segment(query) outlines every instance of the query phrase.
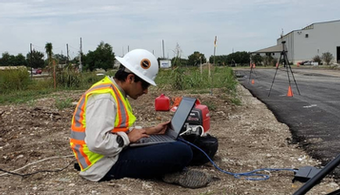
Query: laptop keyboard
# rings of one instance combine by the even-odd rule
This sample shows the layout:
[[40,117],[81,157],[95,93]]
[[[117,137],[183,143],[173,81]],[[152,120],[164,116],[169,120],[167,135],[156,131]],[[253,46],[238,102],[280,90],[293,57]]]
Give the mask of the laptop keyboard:
[[165,135],[151,135],[150,137],[146,138],[142,138],[138,141],[141,143],[157,142],[163,142],[171,140],[172,140],[174,139],[169,136]]

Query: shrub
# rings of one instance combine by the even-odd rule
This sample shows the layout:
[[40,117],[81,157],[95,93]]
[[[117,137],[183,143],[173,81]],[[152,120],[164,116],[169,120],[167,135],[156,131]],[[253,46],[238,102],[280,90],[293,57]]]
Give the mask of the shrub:
[[320,56],[318,55],[316,55],[313,59],[314,62],[318,62],[318,63],[320,66],[322,61]]
[[0,71],[0,93],[4,93],[9,92],[15,90],[23,90],[27,89],[27,88],[30,83],[30,79],[28,71],[24,68],[22,69],[6,69],[2,71]]
[[103,78],[105,76],[97,76],[95,72],[85,72],[81,73],[69,70],[65,70],[61,71],[57,74],[56,79],[57,77],[57,84],[58,88],[67,89],[86,89],[93,85],[95,83]]
[[333,59],[333,55],[329,52],[325,52],[327,53],[323,53],[322,56],[322,60],[325,61],[326,65],[327,64],[328,66]]

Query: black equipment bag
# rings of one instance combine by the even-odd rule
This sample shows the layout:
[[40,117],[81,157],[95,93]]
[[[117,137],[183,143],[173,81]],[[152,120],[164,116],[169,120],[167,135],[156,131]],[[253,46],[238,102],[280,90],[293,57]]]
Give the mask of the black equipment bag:
[[[201,149],[212,159],[216,153],[218,148],[218,139],[208,134],[204,136],[200,136],[192,134],[188,134],[190,135],[182,135],[182,138],[189,142],[190,142],[195,145]],[[194,166],[202,165],[208,162],[209,162],[209,160],[201,151],[196,148],[192,146],[191,146],[193,153],[193,158],[190,164],[191,165],[196,165]]]

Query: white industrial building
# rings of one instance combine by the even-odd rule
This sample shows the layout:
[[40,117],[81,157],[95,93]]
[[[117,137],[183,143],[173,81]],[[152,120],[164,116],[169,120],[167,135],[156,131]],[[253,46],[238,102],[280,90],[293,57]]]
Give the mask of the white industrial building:
[[283,49],[282,42],[285,41],[285,46],[287,53],[288,60],[294,64],[303,61],[310,61],[317,55],[321,57],[323,53],[330,52],[334,57],[331,63],[340,62],[340,20],[334,20],[336,21],[331,21],[314,23],[303,28],[298,30],[294,30],[287,34],[282,36],[277,39],[277,45],[256,51],[251,53],[272,53],[277,59],[280,55],[280,53]]

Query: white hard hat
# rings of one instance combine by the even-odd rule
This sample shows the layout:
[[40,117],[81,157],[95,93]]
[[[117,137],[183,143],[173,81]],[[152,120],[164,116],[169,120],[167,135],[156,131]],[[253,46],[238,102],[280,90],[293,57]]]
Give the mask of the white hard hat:
[[147,82],[155,86],[157,85],[154,81],[154,80],[158,72],[158,62],[155,56],[150,52],[146,50],[142,49],[135,49],[125,54],[123,58],[119,57],[115,57],[123,66],[142,79]]

